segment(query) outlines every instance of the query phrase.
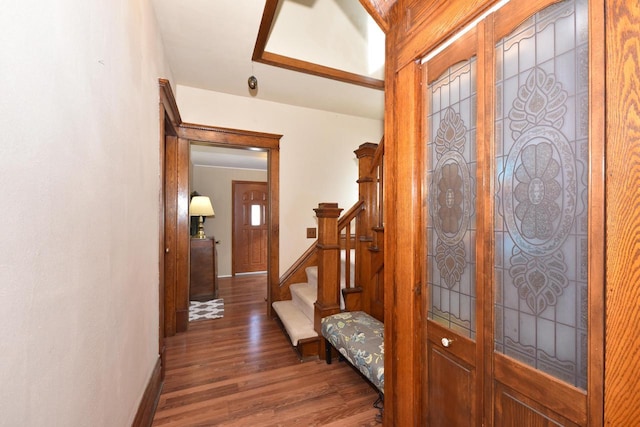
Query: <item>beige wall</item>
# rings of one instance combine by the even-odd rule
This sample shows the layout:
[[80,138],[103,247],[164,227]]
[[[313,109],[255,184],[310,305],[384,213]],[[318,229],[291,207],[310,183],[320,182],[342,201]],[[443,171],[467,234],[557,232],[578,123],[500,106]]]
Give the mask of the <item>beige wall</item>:
[[357,201],[357,160],[353,152],[363,142],[380,142],[384,126],[381,120],[346,115],[266,101],[256,98],[242,97],[178,85],[176,95],[182,118],[185,122],[279,134],[283,135],[280,145],[280,275],[309,247],[313,240],[306,238],[306,227],[318,227],[313,209],[321,202],[336,202],[347,210]]
[[150,1],[139,0],[114,0],[98,2],[81,0],[54,2],[28,0],[2,3],[0,49],[0,123],[4,133],[0,146],[0,299],[0,426],[130,426],[157,357],[158,347],[158,232],[159,190],[158,77],[169,78]]
[[192,188],[202,195],[210,197],[215,213],[215,217],[207,218],[204,225],[205,233],[208,237],[213,237],[219,242],[217,246],[218,266],[217,276],[230,276],[232,271],[231,257],[232,241],[232,181],[267,181],[267,171],[223,168],[218,167],[193,166]]

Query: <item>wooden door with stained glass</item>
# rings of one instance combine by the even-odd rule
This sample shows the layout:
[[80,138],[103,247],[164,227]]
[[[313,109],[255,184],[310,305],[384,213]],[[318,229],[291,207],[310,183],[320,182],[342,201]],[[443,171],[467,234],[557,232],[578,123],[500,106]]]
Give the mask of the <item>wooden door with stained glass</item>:
[[603,203],[601,179],[602,150],[591,134],[603,117],[589,101],[592,91],[589,43],[589,0],[512,0],[480,22],[476,28],[438,55],[424,62],[425,141],[426,223],[427,343],[425,347],[427,418],[430,426],[493,425],[497,426],[598,425],[598,397],[602,391],[602,342],[603,302],[590,296],[601,295],[602,283],[591,279],[590,271],[603,268],[599,255],[603,242],[589,204]]
[[472,426],[478,421],[477,398],[480,394],[478,378],[478,367],[483,367],[478,354],[476,244],[477,160],[477,102],[478,59],[476,54],[477,34],[475,29],[455,44],[424,64],[425,95],[426,135],[427,140],[425,153],[427,206],[426,243],[426,282],[429,288],[427,315],[427,398],[429,403],[427,415],[430,426]]
[[590,165],[601,160],[594,157],[590,148],[589,5],[587,0],[567,0],[559,2],[534,2],[538,12],[531,15],[523,1],[517,0],[509,4],[495,14],[495,55],[494,158],[494,267],[492,272],[494,297],[494,351],[492,355],[494,391],[494,419],[496,425],[509,425],[516,421],[530,425],[588,425],[587,397],[589,353],[589,310],[595,312],[601,301],[589,301],[589,286],[600,286],[589,282],[589,245],[603,243],[589,240],[589,200],[596,200],[590,192]]

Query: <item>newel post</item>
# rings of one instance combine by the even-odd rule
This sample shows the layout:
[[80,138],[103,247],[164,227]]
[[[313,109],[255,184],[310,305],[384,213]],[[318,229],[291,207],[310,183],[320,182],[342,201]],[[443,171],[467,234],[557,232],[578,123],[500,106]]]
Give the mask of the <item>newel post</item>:
[[338,203],[320,203],[315,211],[318,219],[318,241],[317,245],[318,255],[318,271],[317,300],[314,305],[314,329],[320,336],[321,332],[321,318],[340,312],[339,297],[339,273],[340,251],[338,225],[338,219],[343,209],[338,207]]
[[356,258],[358,261],[356,268],[356,285],[362,287],[362,309],[370,314],[371,296],[372,289],[370,283],[372,275],[371,266],[371,254],[368,249],[373,241],[373,235],[372,228],[377,225],[377,217],[379,210],[378,206],[377,175],[377,168],[372,168],[375,153],[378,145],[371,143],[364,143],[354,152],[358,158],[359,170],[358,186],[359,188],[359,199],[364,202],[364,211],[356,218],[356,229],[358,234],[356,248]]

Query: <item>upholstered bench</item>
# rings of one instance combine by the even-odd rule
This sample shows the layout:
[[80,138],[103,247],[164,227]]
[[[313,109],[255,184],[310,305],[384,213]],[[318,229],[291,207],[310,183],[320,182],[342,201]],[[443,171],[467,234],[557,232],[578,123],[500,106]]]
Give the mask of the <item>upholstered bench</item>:
[[331,345],[335,348],[339,353],[378,389],[382,396],[384,392],[384,324],[367,313],[360,311],[344,312],[325,317],[321,322],[321,328],[322,334],[326,341],[326,363],[331,364]]

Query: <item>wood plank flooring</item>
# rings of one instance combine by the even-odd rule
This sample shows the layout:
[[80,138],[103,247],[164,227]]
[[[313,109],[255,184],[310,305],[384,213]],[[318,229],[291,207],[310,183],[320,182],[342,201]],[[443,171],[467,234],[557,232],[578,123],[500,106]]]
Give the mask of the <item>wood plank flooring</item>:
[[377,397],[376,390],[345,362],[336,362],[328,366],[324,361],[299,362],[288,340],[276,322],[266,316],[266,274],[219,278],[219,297],[224,299],[224,317],[220,319],[194,321],[189,324],[189,331],[166,339],[166,376],[160,400],[153,421],[153,426],[239,426],[243,427],[274,426],[330,426],[334,427],[363,426],[380,426],[376,421],[377,410],[372,406]]

